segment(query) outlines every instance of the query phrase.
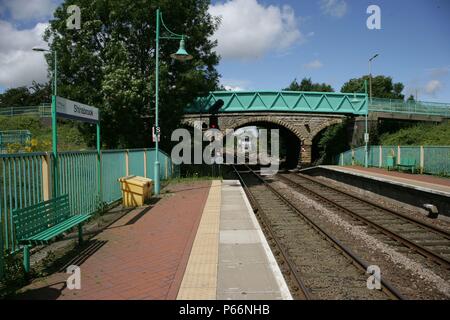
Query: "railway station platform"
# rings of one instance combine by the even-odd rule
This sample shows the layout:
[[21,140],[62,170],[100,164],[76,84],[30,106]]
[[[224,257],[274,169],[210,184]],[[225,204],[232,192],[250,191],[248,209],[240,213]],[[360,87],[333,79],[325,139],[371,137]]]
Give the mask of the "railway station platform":
[[[67,280],[71,275],[63,269],[47,277],[34,280],[17,295],[17,299],[106,300],[144,299],[171,300],[202,300],[293,299],[239,181],[231,180],[213,180],[169,185],[166,193],[153,205],[137,208],[122,217],[97,235],[87,241],[84,256],[76,265],[80,268],[80,289],[68,289]],[[90,244],[103,243],[94,250],[89,250]]]
[[367,177],[375,180],[384,181],[391,183],[409,187],[428,192],[442,194],[450,196],[450,179],[421,174],[413,174],[394,171],[389,171],[385,169],[378,168],[352,167],[330,166],[321,166],[333,170],[349,173],[353,175]]
[[[380,168],[366,168],[358,166],[348,166],[323,165],[301,170],[304,173],[316,176],[322,176],[357,188],[358,192],[363,194],[367,191],[386,197],[404,204],[410,205],[420,212],[427,214],[431,217],[438,217],[446,220],[450,220],[450,179],[446,178],[420,174],[412,174],[395,171],[390,171]],[[433,213],[429,212],[430,205],[433,205]]]

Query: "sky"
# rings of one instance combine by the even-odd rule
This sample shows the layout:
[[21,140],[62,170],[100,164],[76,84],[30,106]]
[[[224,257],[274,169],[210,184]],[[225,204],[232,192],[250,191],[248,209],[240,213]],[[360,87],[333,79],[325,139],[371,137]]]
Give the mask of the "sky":
[[[450,0],[277,0],[213,0],[208,11],[213,15],[221,17],[222,22],[213,38],[218,40],[217,52],[222,56],[218,69],[222,76],[221,83],[229,90],[282,90],[295,78],[299,81],[304,77],[311,77],[314,82],[326,82],[338,92],[347,80],[368,74],[368,61],[375,53],[380,54],[372,63],[372,75],[390,75],[395,82],[402,82],[405,86],[404,95],[418,94],[419,100],[442,102],[450,102]],[[47,82],[47,67],[42,54],[29,50],[34,46],[46,46],[41,38],[54,9],[62,0],[0,0],[0,92],[7,88],[23,85],[30,85],[32,81]],[[366,11],[370,5],[377,5],[380,9],[381,29],[368,29],[366,21],[372,15]]]

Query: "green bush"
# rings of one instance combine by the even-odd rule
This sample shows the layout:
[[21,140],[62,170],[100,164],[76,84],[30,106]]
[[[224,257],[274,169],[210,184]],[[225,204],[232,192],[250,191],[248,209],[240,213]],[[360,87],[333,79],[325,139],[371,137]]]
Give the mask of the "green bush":
[[13,292],[17,289],[29,283],[29,279],[33,276],[32,273],[26,274],[23,266],[21,254],[13,254],[5,251],[4,255],[5,261],[4,259],[5,269],[4,276],[0,282],[2,285],[0,288],[3,287],[0,291],[0,297],[11,294]]
[[421,123],[411,127],[401,129],[394,133],[385,133],[380,136],[380,144],[383,145],[450,145],[450,121],[436,125],[431,123]]

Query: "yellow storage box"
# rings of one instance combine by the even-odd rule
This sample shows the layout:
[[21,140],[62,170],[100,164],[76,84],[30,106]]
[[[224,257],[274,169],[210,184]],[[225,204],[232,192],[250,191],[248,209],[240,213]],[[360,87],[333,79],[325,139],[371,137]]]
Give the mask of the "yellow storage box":
[[123,199],[123,207],[130,207],[143,206],[146,200],[147,200],[151,197],[152,189],[153,184],[151,179],[146,178],[138,176],[129,176],[118,179],[121,184],[121,187]]

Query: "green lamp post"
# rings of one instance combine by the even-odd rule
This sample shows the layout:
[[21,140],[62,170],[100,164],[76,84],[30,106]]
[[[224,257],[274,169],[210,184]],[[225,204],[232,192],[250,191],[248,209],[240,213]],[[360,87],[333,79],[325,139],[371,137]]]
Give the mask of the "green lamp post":
[[368,118],[369,106],[369,102],[367,96],[367,80],[364,80],[364,86],[366,103],[365,122],[365,132],[364,136],[365,148],[365,159],[364,164],[365,168],[368,168],[368,160],[369,156],[368,149],[369,138],[368,127]]
[[[186,52],[185,47],[185,36],[174,33],[167,28],[164,23],[161,11],[157,8],[156,15],[156,55],[155,96],[155,127],[154,131],[155,141],[155,151],[156,151],[154,167],[154,192],[157,196],[160,192],[160,175],[159,150],[159,136],[160,134],[158,113],[159,109],[159,40],[162,39],[176,40],[180,40],[180,46],[177,52],[171,55],[172,58],[180,61],[184,61],[191,60],[193,57]],[[160,25],[161,23],[168,35],[160,36]]]
[[[52,151],[54,159],[53,166],[54,173],[53,176],[54,180],[53,181],[53,197],[58,196],[59,187],[58,186],[59,182],[58,177],[58,162],[57,139],[57,126],[56,107],[57,85],[57,52],[58,51],[54,50],[54,69],[53,76],[52,99],[51,113],[52,117]],[[39,52],[51,52],[51,50],[46,49],[38,47],[33,47],[31,50]]]

